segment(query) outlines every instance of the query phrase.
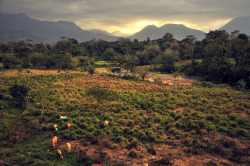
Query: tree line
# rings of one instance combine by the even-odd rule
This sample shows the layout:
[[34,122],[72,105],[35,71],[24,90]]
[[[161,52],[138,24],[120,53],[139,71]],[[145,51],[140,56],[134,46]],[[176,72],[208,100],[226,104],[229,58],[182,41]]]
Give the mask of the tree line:
[[[154,40],[148,38],[144,41],[140,41],[136,39],[132,40],[125,38],[120,38],[114,42],[110,42],[95,39],[81,43],[74,39],[70,38],[62,37],[61,40],[54,44],[43,44],[45,43],[32,44],[32,40],[23,40],[16,42],[0,43],[0,63],[2,63],[2,69],[25,68],[50,69],[73,69],[77,67],[81,67],[86,69],[94,66],[96,61],[107,61],[115,67],[119,71],[123,69],[133,72],[136,65],[139,66],[151,65],[153,69],[171,73],[179,70],[190,76],[199,76],[208,81],[212,81],[220,83],[228,83],[234,85],[240,84],[246,88],[250,88],[250,46],[249,37],[245,34],[235,31],[230,34],[223,30],[218,30],[214,31],[210,31],[202,41],[197,41],[195,37],[191,35],[180,41],[176,40],[171,33],[167,33],[161,38]],[[176,67],[175,62],[187,59],[193,59],[192,63],[184,65],[181,69]]]

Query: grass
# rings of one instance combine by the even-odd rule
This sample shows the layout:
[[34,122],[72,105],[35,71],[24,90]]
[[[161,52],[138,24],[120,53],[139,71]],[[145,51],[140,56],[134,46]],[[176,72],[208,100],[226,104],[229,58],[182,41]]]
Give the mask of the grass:
[[[60,140],[56,148],[60,148],[66,142],[85,140],[83,145],[91,145],[100,144],[100,139],[105,138],[118,147],[132,147],[137,149],[126,152],[132,161],[140,156],[140,149],[149,149],[149,145],[165,145],[175,148],[182,147],[182,152],[186,155],[196,153],[205,153],[212,154],[215,150],[206,150],[214,147],[213,143],[216,139],[221,140],[225,137],[236,142],[242,142],[241,148],[236,146],[228,149],[223,146],[218,151],[222,151],[230,162],[243,163],[248,162],[244,153],[232,160],[235,149],[244,151],[245,147],[249,145],[249,135],[250,123],[249,119],[250,103],[249,93],[217,85],[198,83],[188,86],[171,86],[143,81],[126,80],[116,77],[112,77],[105,74],[96,74],[92,76],[84,72],[64,71],[60,72],[54,71],[42,71],[36,70],[24,71],[8,70],[1,73],[0,91],[1,125],[0,143],[3,150],[0,160],[4,163],[26,165],[30,163],[37,165],[52,165],[56,164],[67,165],[76,165],[83,160],[87,165],[99,161],[100,156],[85,155],[75,148],[72,153],[68,153],[65,149],[61,148],[65,160],[58,160],[56,150],[51,147],[51,139],[56,135]],[[16,82],[30,86],[29,101],[27,108],[23,109],[13,108],[12,99],[8,90]],[[58,124],[58,131],[53,130],[53,124]],[[104,126],[104,120],[109,120],[109,126]],[[67,129],[67,122],[72,124],[70,130]],[[67,116],[67,119],[60,119],[61,116]],[[153,148],[158,155],[159,149]],[[198,146],[201,151],[194,151]]]
[[97,61],[96,63],[95,61],[95,66],[99,68],[104,67],[108,67],[110,64],[110,62],[104,61]]

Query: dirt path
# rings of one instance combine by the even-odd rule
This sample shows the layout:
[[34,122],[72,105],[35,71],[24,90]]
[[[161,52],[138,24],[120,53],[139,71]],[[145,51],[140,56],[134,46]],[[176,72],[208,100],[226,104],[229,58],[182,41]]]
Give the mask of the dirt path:
[[[188,77],[175,77],[169,74],[157,74],[153,72],[150,72],[148,76],[147,75],[146,80],[148,80],[152,82],[157,81],[159,81],[163,83],[163,84],[174,85],[192,85],[193,82],[198,81],[197,79]],[[111,73],[105,68],[98,68],[96,69],[97,73],[100,73],[113,74]]]
[[192,85],[193,82],[198,81],[197,79],[185,77],[173,77],[172,75],[166,74],[155,74],[154,73],[150,74],[147,78],[147,80],[151,81],[152,83],[155,79],[156,81],[161,79],[162,83],[172,85]]

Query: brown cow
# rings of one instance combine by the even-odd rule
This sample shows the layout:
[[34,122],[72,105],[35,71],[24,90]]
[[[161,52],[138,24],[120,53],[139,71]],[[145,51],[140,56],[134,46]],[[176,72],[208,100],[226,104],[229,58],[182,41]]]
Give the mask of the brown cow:
[[71,125],[69,122],[67,125],[68,129],[70,129]]
[[61,150],[58,149],[57,151],[58,157],[59,155],[62,160],[63,158]]
[[69,153],[71,150],[71,144],[70,143],[66,143],[68,150]]
[[55,125],[53,126],[56,131],[57,129],[57,124],[53,124]]
[[52,140],[52,145],[55,149],[55,143],[56,145],[58,138],[57,140],[57,136],[54,136]]

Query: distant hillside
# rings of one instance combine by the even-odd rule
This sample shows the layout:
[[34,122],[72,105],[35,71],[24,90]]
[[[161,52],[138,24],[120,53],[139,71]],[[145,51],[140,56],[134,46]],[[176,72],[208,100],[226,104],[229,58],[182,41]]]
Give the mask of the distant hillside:
[[86,31],[88,31],[98,34],[110,35],[111,34],[106,31],[97,29],[89,29]]
[[205,33],[201,31],[189,28],[181,24],[167,24],[159,28],[154,25],[150,25],[145,27],[145,28],[131,36],[129,37],[132,39],[146,40],[147,36],[148,37],[152,40],[153,39],[157,39],[162,37],[167,33],[172,33],[175,39],[180,40],[184,39],[188,35],[193,35],[199,40],[203,39],[205,37]]
[[245,16],[241,17],[238,17],[232,20],[228,23],[219,29],[221,30],[225,30],[230,33],[234,31],[234,30],[238,30],[242,33],[246,33],[246,34],[250,35],[250,16]]
[[125,37],[130,36],[128,34],[124,34],[124,33],[117,31],[113,31],[115,32],[110,33],[106,31],[97,29],[90,29],[86,30],[94,33],[95,33],[107,35],[121,37]]
[[117,37],[98,33],[94,33],[89,31],[83,30],[74,23],[73,22],[61,21],[56,22],[42,21],[32,19],[23,14],[0,14],[0,42],[18,41],[24,39],[31,39],[35,42],[41,42],[50,43],[59,41],[62,36],[75,39],[81,42],[93,39],[93,38],[97,39],[101,39],[109,41],[113,41],[117,40]]

